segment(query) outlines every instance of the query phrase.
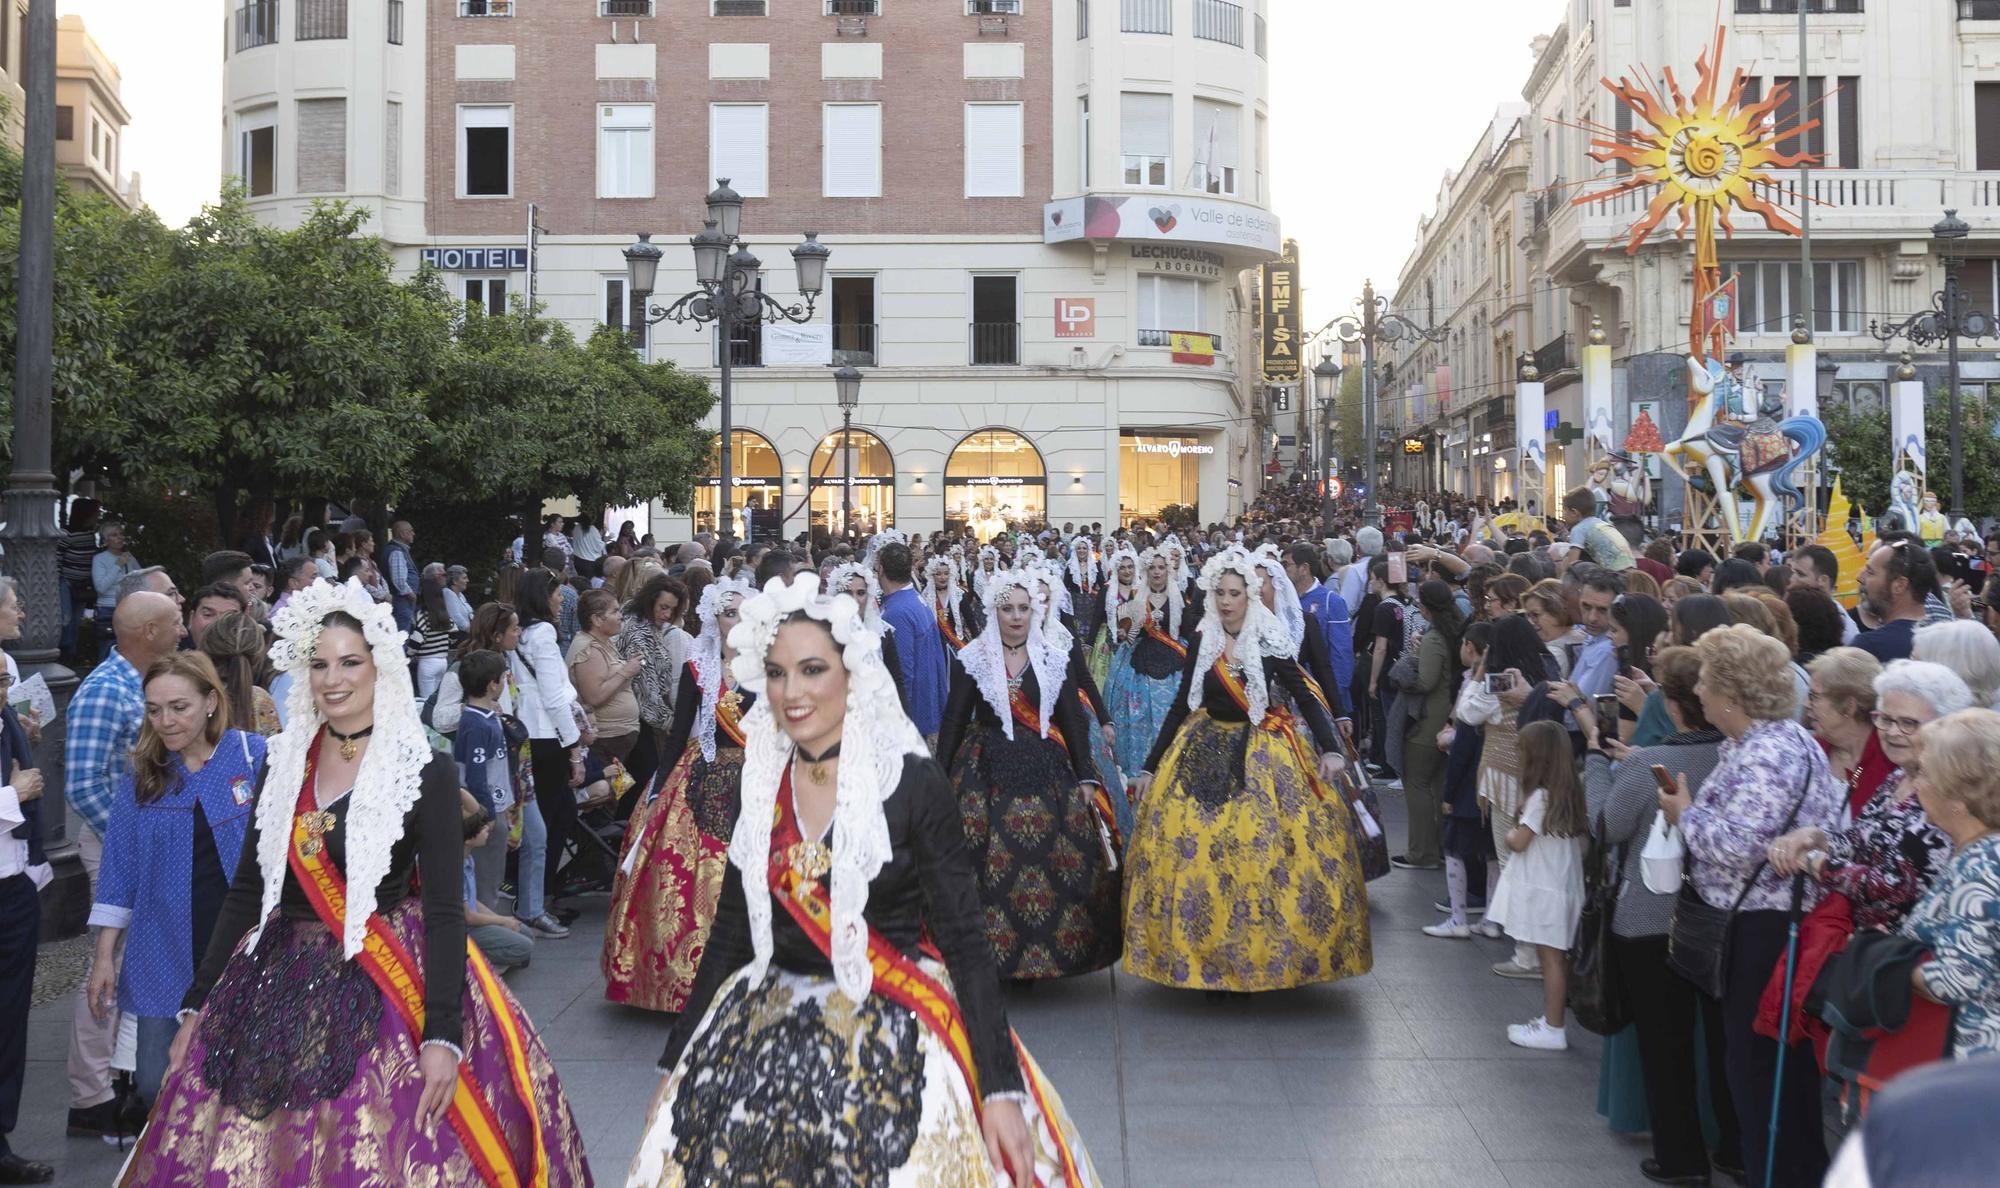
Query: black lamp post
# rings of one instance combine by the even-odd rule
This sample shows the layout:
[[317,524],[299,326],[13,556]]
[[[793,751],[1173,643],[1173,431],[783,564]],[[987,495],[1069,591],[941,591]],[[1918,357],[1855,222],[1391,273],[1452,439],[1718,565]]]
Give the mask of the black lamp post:
[[1335,498],[1332,490],[1334,449],[1334,417],[1339,381],[1342,369],[1329,355],[1324,355],[1312,371],[1314,393],[1321,407],[1323,448],[1320,462],[1322,493],[1322,512],[1323,528],[1330,535],[1335,516]]
[[1870,321],[1869,333],[1885,343],[1901,338],[1921,347],[1943,342],[1947,348],[1951,501],[1950,517],[1954,522],[1964,515],[1962,464],[1962,409],[1959,344],[1961,337],[1979,340],[1997,333],[1993,314],[1969,308],[1959,283],[1960,245],[1969,235],[1970,226],[1958,217],[1955,209],[1946,209],[1944,218],[1932,227],[1932,239],[1937,243],[1945,274],[1945,289],[1935,294],[1933,307],[1886,326]]
[[1355,302],[1356,314],[1341,316],[1328,325],[1343,342],[1360,342],[1363,347],[1363,426],[1365,465],[1363,493],[1363,519],[1366,524],[1377,525],[1376,396],[1375,353],[1377,341],[1394,344],[1406,338],[1441,343],[1445,337],[1445,326],[1426,327],[1399,313],[1390,313],[1388,298],[1377,295],[1371,281],[1365,283],[1362,297]]
[[843,426],[841,443],[842,461],[842,504],[841,533],[843,537],[851,536],[851,505],[853,492],[851,469],[851,417],[858,404],[862,375],[858,368],[845,364],[834,373],[837,401],[842,413]]
[[717,530],[723,536],[731,534],[733,501],[732,336],[737,323],[809,322],[823,285],[830,249],[818,243],[815,232],[806,231],[804,241],[791,251],[803,304],[786,305],[762,293],[760,283],[761,262],[739,238],[744,199],[729,187],[727,178],[718,178],[718,187],[707,195],[705,228],[690,239],[699,287],[662,308],[646,303],[653,292],[662,252],[645,232],[623,254],[627,262],[629,289],[644,311],[640,315],[648,326],[667,320],[683,324],[715,323],[720,350],[720,465]]

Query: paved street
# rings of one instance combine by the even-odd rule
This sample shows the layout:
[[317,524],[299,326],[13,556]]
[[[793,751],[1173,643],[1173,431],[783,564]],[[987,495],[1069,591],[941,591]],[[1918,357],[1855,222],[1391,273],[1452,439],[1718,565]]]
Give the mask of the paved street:
[[[1532,1054],[1507,1045],[1503,1025],[1538,1013],[1540,984],[1501,980],[1486,967],[1509,951],[1504,941],[1440,941],[1419,934],[1442,887],[1442,875],[1398,871],[1371,885],[1376,972],[1338,984],[1220,1004],[1111,972],[1010,995],[1013,1021],[1065,1097],[1107,1188],[1363,1186],[1644,1185],[1636,1170],[1644,1141],[1610,1135],[1594,1111],[1599,1046],[1574,1025],[1566,1054]],[[653,1067],[665,1031],[658,1018],[605,1003],[596,961],[604,900],[594,899],[571,939],[541,944],[533,965],[510,979],[553,1052],[580,1122],[599,1183],[620,1184],[657,1080]],[[71,997],[34,1012],[24,1118],[13,1139],[16,1150],[57,1164],[59,1185],[109,1183],[120,1157],[96,1142],[61,1137],[67,1091],[63,1063]],[[1392,795],[1384,805],[1393,837],[1401,837],[1402,802]]]

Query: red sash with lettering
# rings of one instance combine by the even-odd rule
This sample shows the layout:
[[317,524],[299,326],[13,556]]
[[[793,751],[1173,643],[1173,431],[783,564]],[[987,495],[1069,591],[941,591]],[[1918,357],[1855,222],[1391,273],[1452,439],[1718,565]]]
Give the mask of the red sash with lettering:
[[[515,1168],[497,1117],[473,1078],[469,1064],[462,1060],[447,1117],[482,1182],[490,1188],[545,1188],[550,1175],[536,1099],[528,1068],[524,1027],[509,1008],[507,995],[476,945],[467,942],[468,974],[481,985],[506,1051],[511,1082],[530,1119],[535,1164],[528,1178]],[[308,816],[319,812],[313,778],[323,734],[310,745],[289,850],[289,864],[321,922],[338,938],[344,935],[347,903],[345,877],[328,861],[323,846],[308,829]],[[355,959],[387,997],[420,1050],[423,1039],[425,986],[416,960],[377,913],[369,916],[364,947]]]
[[[1288,709],[1270,705],[1262,723],[1253,723],[1253,727],[1260,728],[1286,742],[1304,770],[1316,794],[1323,800],[1335,799],[1320,777],[1317,763],[1300,735],[1295,718]],[[1228,665],[1219,657],[1214,666],[1215,672],[1228,695],[1248,717],[1249,711],[1247,694],[1241,682],[1230,670]]]
[[[968,1031],[960,1008],[951,992],[870,926],[867,946],[873,978],[872,991],[907,1009],[939,1039],[965,1077],[976,1115],[983,1115],[983,1104]],[[771,894],[824,956],[832,958],[831,912],[828,892],[819,880],[804,880],[792,866],[790,850],[804,840],[794,812],[788,774],[777,798],[768,863],[768,881]],[[1009,1033],[1027,1085],[1051,1134],[1066,1185],[1082,1188],[1083,1179],[1048,1102],[1048,1088],[1026,1055],[1017,1035]],[[937,953],[926,944],[924,953],[936,959]]]
[[[1092,804],[1104,827],[1108,831],[1114,859],[1115,853],[1122,850],[1123,843],[1116,822],[1115,810],[1101,780],[1096,785]],[[1014,686],[1009,693],[1010,709],[1016,724],[1037,736],[1041,734],[1038,708],[1028,702],[1019,688]],[[1049,727],[1048,739],[1067,751],[1066,737],[1052,721]],[[1088,706],[1088,700],[1079,689],[1078,695]]]

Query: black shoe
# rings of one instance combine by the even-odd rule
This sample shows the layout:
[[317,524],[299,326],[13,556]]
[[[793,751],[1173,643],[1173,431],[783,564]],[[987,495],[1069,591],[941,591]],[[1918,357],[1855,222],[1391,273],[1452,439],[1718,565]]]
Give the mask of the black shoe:
[[517,898],[515,885],[512,880],[502,882],[498,885],[496,898],[500,898],[512,900]]
[[581,915],[580,909],[569,907],[558,907],[550,910],[550,914],[555,916],[558,922],[566,926],[574,923]]
[[1643,1160],[1640,1165],[1641,1174],[1650,1181],[1663,1184],[1680,1185],[1708,1185],[1710,1176],[1705,1172],[1678,1174],[1665,1171],[1656,1159],[1648,1158]]
[[0,1184],[12,1185],[50,1183],[54,1177],[54,1168],[48,1164],[27,1160],[12,1152],[0,1157]]
[[90,1107],[71,1108],[68,1113],[66,1133],[68,1137],[117,1137],[121,1132],[117,1103],[115,1098]]
[[1714,1171],[1729,1177],[1738,1183],[1743,1183],[1746,1179],[1746,1173],[1741,1156],[1713,1152],[1710,1157],[1711,1166]]
[[1411,870],[1434,870],[1441,869],[1442,863],[1425,865],[1413,862],[1405,855],[1400,854],[1391,856],[1390,861],[1392,867]]

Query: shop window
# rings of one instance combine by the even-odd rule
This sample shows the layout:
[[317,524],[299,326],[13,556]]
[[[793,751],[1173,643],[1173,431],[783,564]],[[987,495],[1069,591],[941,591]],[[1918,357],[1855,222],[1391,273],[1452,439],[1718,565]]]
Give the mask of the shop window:
[[[751,539],[745,532],[744,512],[755,512],[761,520],[766,513],[781,515],[782,475],[780,456],[768,439],[753,430],[735,429],[732,434],[732,507],[738,539]],[[716,531],[720,483],[720,450],[712,450],[707,472],[695,488],[694,524],[696,531]]]
[[824,528],[835,535],[843,535],[843,508],[850,513],[853,532],[868,535],[894,525],[895,471],[892,455],[883,439],[864,429],[835,430],[819,443],[812,457],[808,479],[811,490],[810,524],[815,530]]
[[1007,530],[1041,525],[1047,519],[1046,468],[1038,451],[1028,438],[1013,430],[996,428],[977,431],[960,442],[948,459],[945,477],[945,526],[953,532],[970,526],[982,543]]

